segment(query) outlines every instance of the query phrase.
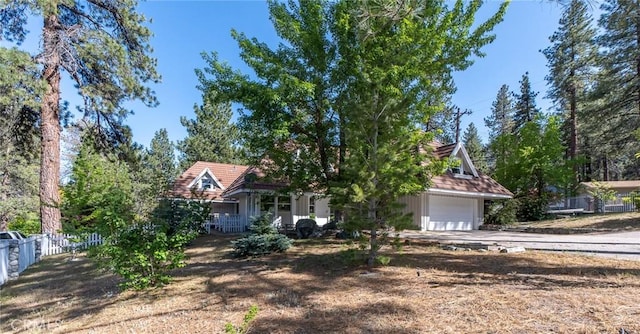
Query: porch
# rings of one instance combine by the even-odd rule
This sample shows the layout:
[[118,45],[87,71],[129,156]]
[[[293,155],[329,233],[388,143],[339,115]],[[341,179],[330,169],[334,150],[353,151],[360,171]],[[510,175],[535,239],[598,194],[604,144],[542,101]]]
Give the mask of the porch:
[[205,231],[209,234],[213,231],[218,231],[224,233],[241,233],[246,231],[248,227],[248,220],[246,216],[240,214],[218,213],[212,213],[204,224]]

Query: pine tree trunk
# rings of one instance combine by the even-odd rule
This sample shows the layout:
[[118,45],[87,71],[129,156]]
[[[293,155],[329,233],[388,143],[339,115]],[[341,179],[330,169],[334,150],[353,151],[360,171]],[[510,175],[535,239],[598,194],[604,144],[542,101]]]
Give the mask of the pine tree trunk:
[[60,171],[60,135],[59,112],[60,90],[60,55],[57,49],[57,30],[59,26],[58,18],[55,14],[45,17],[43,30],[44,60],[43,78],[47,84],[41,110],[41,156],[40,187],[39,191],[40,199],[41,227],[43,233],[55,233],[61,229],[61,216],[59,207],[60,201],[59,187]]

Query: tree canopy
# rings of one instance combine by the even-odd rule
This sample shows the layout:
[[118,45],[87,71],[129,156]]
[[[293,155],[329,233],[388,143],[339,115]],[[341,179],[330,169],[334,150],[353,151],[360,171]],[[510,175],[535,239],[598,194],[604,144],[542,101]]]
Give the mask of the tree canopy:
[[424,164],[429,157],[418,152],[417,147],[426,147],[434,134],[424,132],[421,127],[452,91],[451,74],[452,70],[463,70],[472,64],[471,55],[482,56],[481,48],[495,39],[491,31],[504,15],[506,3],[489,19],[478,24],[475,19],[482,1],[457,1],[450,6],[445,2],[408,1],[400,3],[381,1],[358,2],[352,1],[325,2],[305,0],[286,4],[269,1],[270,15],[276,32],[284,41],[275,49],[235,31],[231,32],[241,48],[241,58],[255,71],[253,77],[233,69],[218,59],[215,53],[205,56],[208,66],[199,72],[202,86],[228,100],[242,104],[245,108],[240,118],[240,125],[247,136],[247,143],[254,154],[254,162],[261,163],[270,176],[289,180],[293,191],[326,190],[337,208],[347,213],[348,220],[363,229],[371,230],[369,264],[374,262],[378,247],[377,231],[407,221],[401,216],[397,202],[400,196],[424,190],[430,176],[443,166],[436,163]]
[[65,71],[75,83],[85,103],[78,109],[100,129],[93,138],[100,140],[109,138],[119,141],[123,139],[121,121],[131,112],[122,105],[126,100],[137,99],[150,106],[157,103],[152,91],[144,83],[159,81],[159,75],[155,72],[156,60],[150,57],[151,48],[148,42],[152,32],[145,26],[147,20],[135,11],[137,1],[77,0],[73,1],[53,0],[49,1],[31,0],[0,0],[0,37],[21,45],[27,35],[27,20],[31,17],[40,17],[44,23],[41,36],[42,48],[31,58],[42,66],[40,77],[45,83],[45,89],[40,97],[39,116],[41,135],[40,195],[42,227],[43,232],[56,232],[61,228],[59,204],[60,160],[60,124],[62,112],[60,97],[61,72]]

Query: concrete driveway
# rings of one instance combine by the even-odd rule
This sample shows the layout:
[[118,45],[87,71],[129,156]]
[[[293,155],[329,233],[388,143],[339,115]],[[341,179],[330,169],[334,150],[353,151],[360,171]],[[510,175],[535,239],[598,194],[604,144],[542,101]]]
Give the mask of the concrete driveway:
[[574,234],[570,235],[546,234],[498,231],[485,231],[475,230],[473,231],[431,231],[427,232],[409,231],[402,231],[401,237],[412,239],[417,239],[457,244],[472,243],[487,245],[495,244],[507,247],[521,246],[526,249],[550,251],[571,252],[578,252],[584,254],[640,261],[640,231],[607,233]]

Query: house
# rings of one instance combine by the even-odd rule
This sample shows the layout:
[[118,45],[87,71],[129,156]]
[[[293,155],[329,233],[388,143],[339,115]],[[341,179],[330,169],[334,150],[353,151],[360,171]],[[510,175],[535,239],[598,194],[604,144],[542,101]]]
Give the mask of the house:
[[429,188],[417,195],[401,198],[401,202],[405,204],[404,213],[409,213],[413,215],[414,224],[423,231],[462,230],[474,230],[484,223],[484,218],[485,201],[500,199],[508,199],[514,197],[511,192],[490,177],[482,174],[476,170],[463,144],[461,143],[445,145],[434,143],[432,147],[434,156],[441,159],[446,157],[459,160],[459,167],[452,168],[442,175],[433,177]]
[[306,218],[314,219],[318,225],[323,225],[329,222],[330,213],[329,204],[329,199],[314,193],[286,194],[277,193],[287,185],[280,183],[264,181],[264,175],[258,168],[249,166],[198,161],[177,178],[172,190],[172,197],[179,198],[204,200],[211,203],[211,213],[210,224],[225,232],[240,232],[246,230],[250,222],[249,218],[265,212],[272,212],[282,226],[287,227],[293,226],[298,220]]
[[[224,231],[242,231],[248,226],[250,217],[271,211],[283,226],[293,226],[299,219],[312,218],[320,225],[328,224],[331,214],[328,198],[316,193],[284,194],[277,192],[287,185],[275,182],[266,182],[263,173],[257,168],[248,166],[202,162],[197,162],[178,178],[173,189],[175,197],[191,198],[192,190],[196,190],[203,194],[203,198],[211,203],[213,212],[211,223]],[[458,159],[461,164],[442,175],[433,177],[431,186],[418,195],[400,198],[406,205],[404,212],[412,214],[414,223],[422,230],[468,230],[477,229],[483,222],[485,201],[489,200],[513,198],[513,194],[494,180],[476,170],[463,145],[459,143],[449,145],[433,144],[433,153],[438,158]]]
[[[635,204],[631,201],[625,201],[624,198],[630,193],[634,191],[640,191],[640,180],[627,180],[625,181],[608,181],[586,182],[581,182],[578,189],[577,205],[581,207],[586,211],[613,212],[629,212],[636,211]],[[599,186],[603,186],[611,190],[615,191],[615,199],[609,200],[604,203],[597,203],[592,194],[592,192]]]

